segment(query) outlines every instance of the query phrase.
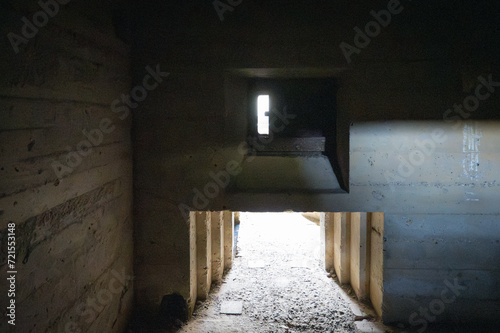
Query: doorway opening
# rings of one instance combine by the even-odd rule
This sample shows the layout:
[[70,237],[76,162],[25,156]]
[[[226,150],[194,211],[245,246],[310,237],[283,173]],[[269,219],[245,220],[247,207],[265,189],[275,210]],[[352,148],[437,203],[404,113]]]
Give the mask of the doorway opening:
[[[329,228],[334,226],[335,214],[343,214],[345,223],[345,213],[232,213],[233,238],[231,244],[232,268],[219,280],[215,268],[207,269],[206,261],[202,253],[206,245],[201,243],[202,251],[197,251],[197,268],[198,288],[203,295],[198,294],[198,301],[191,321],[178,332],[210,332],[214,331],[235,332],[354,332],[356,315],[352,312],[348,292],[355,288],[341,287],[333,266],[328,268],[328,262],[335,254],[328,255],[328,251],[334,251],[334,239],[324,241],[333,235],[329,234]],[[215,221],[216,226],[225,219],[206,211],[206,216]],[[212,235],[223,234],[209,222]],[[210,293],[206,292],[207,287],[200,289],[200,283],[210,285]],[[202,227],[196,230],[196,234],[206,234]],[[215,278],[210,281],[206,279],[209,275]],[[214,247],[219,248],[218,238]],[[218,250],[210,249],[212,255]],[[201,225],[198,220],[196,226]],[[215,267],[222,265],[216,263]]]

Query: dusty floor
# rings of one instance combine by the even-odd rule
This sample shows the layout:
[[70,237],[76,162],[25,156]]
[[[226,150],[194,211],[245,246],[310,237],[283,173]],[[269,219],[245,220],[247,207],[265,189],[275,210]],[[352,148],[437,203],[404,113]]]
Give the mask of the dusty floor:
[[[239,332],[354,332],[353,322],[354,318],[348,304],[341,296],[340,288],[327,274],[320,265],[319,256],[319,226],[298,214],[287,213],[282,215],[267,213],[253,214],[241,214],[241,222],[238,239],[238,251],[232,268],[221,285],[214,288],[208,300],[199,304],[191,321],[178,331],[180,333]],[[222,301],[243,301],[243,310],[241,315],[228,315],[219,313]]]

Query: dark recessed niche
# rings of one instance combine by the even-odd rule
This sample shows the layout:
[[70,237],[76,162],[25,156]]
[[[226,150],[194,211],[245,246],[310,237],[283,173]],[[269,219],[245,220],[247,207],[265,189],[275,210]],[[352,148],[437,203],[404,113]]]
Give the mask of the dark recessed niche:
[[305,78],[271,79],[256,78],[250,79],[249,86],[248,124],[249,124],[248,132],[250,136],[255,137],[261,136],[257,132],[257,99],[259,95],[269,95],[269,108],[270,134],[264,137],[272,136],[276,138],[331,138],[332,142],[335,136],[336,116],[336,96],[337,86],[334,78]]
[[[294,69],[230,69],[227,81],[226,107],[228,115],[237,110],[244,111],[246,115],[245,129],[248,146],[248,155],[254,156],[236,181],[236,189],[244,191],[269,192],[299,191],[303,193],[344,193],[349,190],[343,179],[339,161],[345,161],[345,156],[339,159],[337,143],[338,132],[337,93],[339,85],[337,75],[343,70],[314,68]],[[348,147],[343,147],[340,153],[348,153]],[[228,122],[228,129],[234,128]],[[238,119],[236,112],[233,119]]]
[[[334,78],[249,78],[248,83],[248,142],[253,154],[263,156],[267,155],[290,156],[308,156],[323,155],[327,157],[337,178],[340,176],[337,155],[336,143],[337,115],[336,105],[337,83]],[[269,119],[269,134],[259,134],[258,97],[262,95],[267,95],[269,102],[269,110],[266,114]]]

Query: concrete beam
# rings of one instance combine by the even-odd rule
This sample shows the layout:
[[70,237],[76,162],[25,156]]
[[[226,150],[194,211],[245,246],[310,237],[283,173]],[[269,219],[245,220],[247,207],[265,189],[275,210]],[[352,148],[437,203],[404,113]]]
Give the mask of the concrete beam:
[[370,239],[368,231],[371,229],[370,225],[370,221],[367,213],[351,213],[351,246],[350,259],[351,285],[359,300],[365,299],[369,296],[369,292],[370,256]]
[[207,298],[209,293],[212,280],[211,263],[212,265],[211,254],[212,250],[211,237],[211,214],[208,212],[196,212],[196,244],[197,278],[197,299],[203,300]]
[[224,268],[224,225],[222,221],[222,212],[210,212],[211,220],[211,237],[212,247],[211,251],[212,269],[212,283],[221,282],[223,274]]
[[334,217],[334,263],[335,271],[339,280],[339,283],[344,284],[350,282],[350,263],[349,259],[350,245],[350,233],[351,229],[350,224],[350,213],[333,213]]
[[334,266],[334,213],[321,213],[320,216],[321,252],[321,258],[324,264],[325,271],[331,271],[335,269]]
[[232,213],[229,211],[222,211],[222,220],[224,231],[224,244],[223,248],[224,254],[224,271],[230,270],[232,266],[233,256],[233,243],[234,227]]

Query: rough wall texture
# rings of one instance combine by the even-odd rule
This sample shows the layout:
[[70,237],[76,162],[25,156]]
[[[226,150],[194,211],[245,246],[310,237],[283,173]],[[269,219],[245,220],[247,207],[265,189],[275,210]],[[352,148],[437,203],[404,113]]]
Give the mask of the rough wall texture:
[[[133,300],[132,265],[133,254],[132,235],[132,172],[130,131],[131,119],[120,120],[110,109],[111,102],[130,89],[129,47],[116,36],[112,13],[119,4],[109,1],[52,1],[48,16],[37,1],[4,1],[0,6],[0,158],[0,272],[1,308],[0,331],[7,332],[14,327],[7,324],[6,310],[7,232],[7,223],[15,223],[16,245],[16,325],[15,332],[122,332],[127,324]],[[6,36],[12,32],[24,39],[17,54]],[[36,15],[39,27],[26,28],[23,38],[23,16],[32,22]]]
[[383,305],[384,319],[389,322],[401,321],[409,323],[420,328],[435,321],[493,321],[494,316],[500,311],[499,299],[500,275],[498,264],[500,257],[499,216],[490,214],[475,214],[458,213],[454,214],[385,214],[384,234],[386,238],[384,258],[384,286]]
[[[189,258],[175,254],[178,249],[189,249],[189,225],[185,222],[188,210],[221,210],[280,211],[290,209],[297,211],[374,211],[386,213],[385,233],[408,239],[405,251],[411,252],[419,232],[439,233],[433,227],[440,214],[452,220],[446,225],[456,236],[443,235],[449,242],[457,241],[472,254],[465,265],[452,267],[464,271],[486,252],[498,254],[498,244],[493,233],[487,236],[484,251],[478,252],[472,244],[482,238],[476,233],[467,233],[465,226],[484,217],[494,225],[499,222],[498,152],[498,123],[477,123],[484,133],[479,150],[473,143],[479,134],[474,130],[475,120],[498,119],[500,94],[493,92],[470,114],[445,111],[475,92],[480,76],[500,81],[498,54],[497,2],[475,1],[422,3],[402,1],[388,24],[361,46],[348,63],[339,46],[343,41],[355,47],[355,27],[363,28],[375,19],[369,12],[384,10],[395,1],[356,2],[348,1],[243,1],[220,19],[211,2],[172,3],[147,1],[137,8],[139,18],[135,40],[135,69],[141,72],[146,65],[159,63],[171,76],[141,106],[135,118],[135,192],[142,205],[138,214],[138,247],[152,255],[139,264],[138,279],[147,279],[151,294],[144,299],[144,304],[158,303],[162,293],[177,291],[189,298]],[[246,75],[276,75],[279,71],[245,71],[246,68],[298,68],[308,75],[333,75],[339,82],[336,137],[340,171],[349,188],[347,194],[285,191],[239,191],[235,186],[245,151],[240,144],[246,140],[247,126]],[[404,281],[397,276],[407,270],[409,263],[401,264],[395,237],[387,237],[384,260],[385,320],[408,322],[408,311],[402,311],[405,304],[428,306],[427,297],[440,297],[441,271],[449,269],[447,257],[460,258],[454,247],[439,248],[429,245],[418,267],[411,272],[427,273],[435,286],[418,295],[420,277],[412,273]],[[483,265],[469,280],[468,299],[485,300],[478,284],[488,280],[492,286],[500,280],[498,272]],[[415,142],[432,138],[432,130],[446,131],[447,141],[435,143],[435,149],[420,162],[416,151],[426,154]],[[416,219],[432,213],[422,223],[423,229],[413,233],[401,227],[406,223],[394,217],[401,215]],[[172,266],[167,278],[153,278],[145,273]],[[408,160],[411,154],[415,165],[398,173],[401,155]],[[444,115],[469,121],[456,126],[443,120]],[[407,120],[433,120],[437,123],[408,123]],[[473,315],[462,306],[462,318]],[[403,285],[415,294],[402,293]],[[478,152],[481,162],[474,167]],[[231,175],[227,184],[224,172]],[[437,320],[447,320],[445,314]]]

